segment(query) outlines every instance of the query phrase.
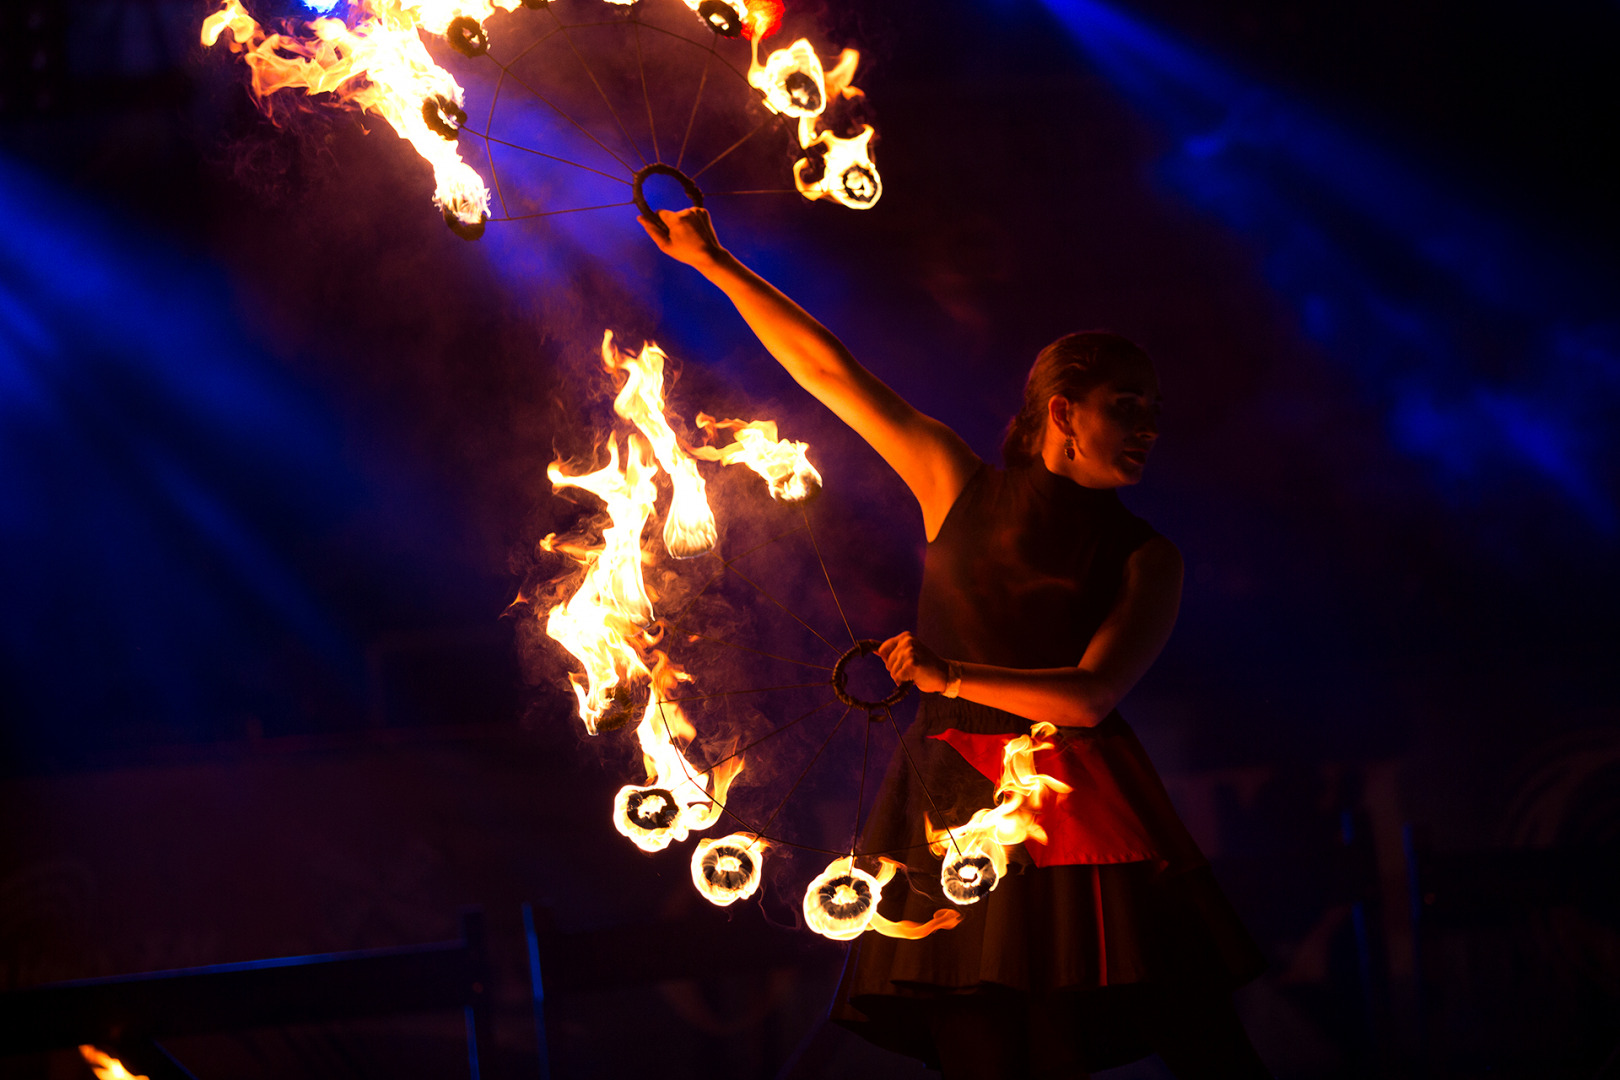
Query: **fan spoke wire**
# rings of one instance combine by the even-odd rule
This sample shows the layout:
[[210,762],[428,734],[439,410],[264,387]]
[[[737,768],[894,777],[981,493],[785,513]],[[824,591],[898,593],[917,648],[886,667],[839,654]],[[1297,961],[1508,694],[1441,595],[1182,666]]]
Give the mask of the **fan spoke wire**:
[[691,174],[691,179],[695,180],[776,120],[777,118],[774,114],[769,116],[758,125],[737,140],[704,166],[695,172]]
[[490,137],[487,132],[493,130],[494,117],[501,90],[505,80],[506,68],[497,66],[500,72],[491,99],[485,133],[473,132],[484,139],[486,156],[488,162],[491,178],[503,218],[509,214],[495,164]]
[[801,530],[803,526],[797,525],[790,529],[756,545],[739,554],[722,561],[721,565],[698,592],[693,595],[682,607],[666,620],[682,616],[696,601],[702,597],[713,584],[724,576],[725,571],[730,564],[773,544]]
[[[558,26],[544,33],[522,49],[512,57],[508,64],[514,64],[536,48],[560,32],[562,27]],[[504,67],[509,65],[501,65]]]
[[551,13],[561,29],[565,39],[607,108],[616,126],[644,165],[648,162],[640,147],[627,131],[616,109],[573,39],[549,5],[546,10]]
[[857,798],[855,804],[855,820],[853,826],[849,853],[853,860],[858,845],[864,798],[864,791],[867,773],[871,740],[871,730],[875,725],[868,716],[868,722],[864,727],[862,763]]
[[716,191],[704,192],[707,197],[776,194],[799,194],[798,189],[782,188],[762,189],[727,191]]
[[660,620],[664,625],[686,635],[708,641],[721,646],[748,652],[785,662],[826,671],[835,670],[829,666],[783,656],[725,640],[714,636],[700,633],[675,623],[666,618]]
[[641,23],[638,19],[635,23],[634,35],[638,68],[653,149],[653,159],[657,161],[661,160],[661,156],[654,118],[647,83],[641,39]]
[[674,167],[679,170],[684,157],[698,110],[707,82],[711,64],[715,59],[719,35],[716,34],[710,47],[693,103],[679,152]]
[[750,750],[771,738],[788,730],[809,717],[835,703],[837,698],[829,698],[820,704],[792,720],[776,728],[708,765],[703,772],[708,772],[722,764]]
[[632,186],[632,181],[573,160],[548,153],[523,144],[511,142],[487,133],[468,128],[463,129],[489,142],[500,144],[509,148],[575,167],[592,173],[628,187]]
[[492,219],[492,221],[503,222],[526,220],[551,216],[597,210],[623,207],[633,205],[629,200],[623,202],[570,208],[519,215],[509,217]]
[[802,783],[853,710],[853,707],[847,706],[834,726],[783,798],[758,832],[762,834],[771,826],[784,808],[798,787]]
[[[939,808],[928,787],[921,770],[912,756],[890,708],[885,707],[884,711],[891,727],[895,732],[900,747],[936,817],[939,817]],[[947,836],[959,859],[962,853],[954,834],[954,830],[947,829]],[[931,846],[926,842],[895,850],[904,851],[914,850],[919,847]],[[888,854],[869,852],[863,854]]]
[[[835,856],[842,856],[846,852],[793,841],[769,834],[767,830],[784,808],[797,789],[850,714],[852,707],[846,707],[845,711],[818,748],[815,754],[762,826],[755,827],[747,819],[711,794],[706,796],[721,808],[722,812],[736,821],[745,829],[759,839],[800,849]],[[688,780],[696,784],[703,774],[694,776],[683,755],[679,756]],[[827,705],[834,702],[831,700],[805,714],[778,731],[769,734],[775,734],[819,711]],[[668,722],[663,712],[663,702],[660,702],[660,720],[664,725],[666,737],[673,741]],[[744,751],[739,750],[733,752],[732,757]],[[729,760],[724,757],[721,761]],[[761,740],[756,740],[755,745]]]
[[497,63],[512,79],[531,93],[536,98],[551,109],[561,118],[566,121],[620,164],[631,175],[637,170],[615,151],[560,107],[553,102],[527,81],[512,71],[508,65],[501,64],[491,56],[492,61]]
[[859,645],[857,641],[833,584],[826,564],[822,556],[812,528],[811,527],[808,512],[801,509],[807,534],[827,584],[828,588],[850,640],[852,646]]
[[[745,88],[753,89],[746,72],[714,51],[720,41],[720,35],[716,33],[711,36],[710,49],[723,68],[735,75]],[[689,36],[652,23],[641,24],[649,31],[659,33],[687,44],[701,46],[702,42]]]
[[661,697],[660,702],[675,703],[701,701],[742,695],[799,689],[812,689],[827,685],[825,682],[793,684],[745,689],[675,697]]
[[743,580],[786,614],[802,625],[824,643],[837,655],[841,656],[844,650],[835,645],[806,621],[779,601],[762,587],[745,575],[733,565],[726,563],[725,568]]

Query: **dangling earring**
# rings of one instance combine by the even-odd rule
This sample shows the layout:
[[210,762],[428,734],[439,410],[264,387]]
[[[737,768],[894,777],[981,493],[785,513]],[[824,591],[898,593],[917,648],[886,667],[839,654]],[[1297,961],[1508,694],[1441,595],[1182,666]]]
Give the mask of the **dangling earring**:
[[1073,437],[1066,437],[1063,444],[1063,452],[1066,459],[1070,461],[1074,461],[1076,457],[1076,447]]

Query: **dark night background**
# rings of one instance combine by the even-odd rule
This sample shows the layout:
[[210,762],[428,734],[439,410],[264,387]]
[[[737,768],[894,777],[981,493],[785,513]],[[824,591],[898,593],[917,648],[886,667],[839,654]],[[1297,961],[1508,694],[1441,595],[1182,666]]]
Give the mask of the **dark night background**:
[[[868,213],[781,197],[713,199],[722,239],[831,326],[880,376],[992,457],[1034,351],[1061,332],[1104,326],[1140,340],[1160,363],[1165,430],[1145,482],[1124,500],[1181,546],[1190,572],[1177,636],[1124,708],[1273,967],[1238,999],[1257,1043],[1279,1076],[1620,1076],[1620,927],[1612,869],[1620,832],[1620,727],[1615,696],[1620,188],[1620,7],[1595,0],[1544,7],[1417,0],[1302,5],[1270,0],[827,0],[789,3],[821,50],[859,45],[886,194]],[[431,207],[429,170],[381,121],[334,110],[286,110],[277,129],[252,107],[240,63],[195,41],[208,6],[186,0],[26,0],[0,15],[0,562],[0,990],[65,979],[453,938],[461,906],[485,907],[496,968],[497,1064],[515,1076],[535,1068],[519,904],[535,904],[545,940],[637,942],[636,960],[559,967],[548,1005],[556,1076],[915,1076],[918,1068],[818,1025],[843,953],[790,924],[793,898],[712,910],[689,887],[685,847],[645,858],[609,830],[607,807],[632,762],[582,735],[556,661],[531,648],[517,587],[545,569],[534,542],[578,516],[544,479],[555,455],[589,456],[604,385],[592,362],[603,328],[660,342],[681,364],[677,409],[774,418],[812,447],[829,489],[814,513],[859,632],[882,637],[906,628],[918,581],[919,514],[879,460],[777,371],[718,293],[650,248],[627,209],[497,225],[476,245],[451,236]],[[461,1017],[447,1014],[183,1039],[175,1046],[201,1076],[464,1075]],[[72,1054],[0,1060],[3,1076],[88,1076]],[[813,571],[797,554],[775,569],[785,581]],[[714,943],[702,965],[671,941]]]

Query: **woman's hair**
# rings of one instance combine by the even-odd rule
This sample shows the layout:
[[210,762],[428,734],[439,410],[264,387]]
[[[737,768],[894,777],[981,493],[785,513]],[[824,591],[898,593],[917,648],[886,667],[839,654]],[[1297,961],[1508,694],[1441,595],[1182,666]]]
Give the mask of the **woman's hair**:
[[1153,364],[1145,351],[1124,337],[1110,332],[1091,331],[1066,334],[1041,350],[1026,380],[1022,408],[1008,425],[1002,448],[1004,462],[1007,467],[1026,465],[1038,459],[1050,401],[1056,395],[1072,401],[1082,399],[1095,387],[1128,370]]

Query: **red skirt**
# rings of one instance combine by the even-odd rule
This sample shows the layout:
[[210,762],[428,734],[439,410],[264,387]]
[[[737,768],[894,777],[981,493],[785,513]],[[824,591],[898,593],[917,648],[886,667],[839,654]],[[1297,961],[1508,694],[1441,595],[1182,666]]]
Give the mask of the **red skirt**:
[[[1152,1007],[1146,987],[1196,987],[1224,992],[1256,976],[1265,964],[1259,950],[1220,890],[1132,731],[1116,714],[1095,728],[1073,732],[1036,764],[1076,788],[1043,812],[1049,842],[1040,853],[1015,848],[1008,873],[988,896],[961,909],[962,923],[915,942],[866,933],[855,943],[832,1011],[833,1019],[876,1043],[938,1066],[928,1020],[928,1003],[945,995],[996,993],[1021,995],[1033,1054],[1042,1061],[1072,1060],[1090,1071],[1125,1063],[1154,1051],[1141,1009]],[[954,907],[940,891],[940,862],[926,850],[924,815],[956,825],[993,800],[994,785],[985,767],[998,738],[1027,731],[1028,721],[984,706],[928,697],[905,738],[911,756],[897,752],[863,835],[862,850],[902,860],[909,870],[886,887],[879,911],[888,918],[924,921],[939,907]]]

